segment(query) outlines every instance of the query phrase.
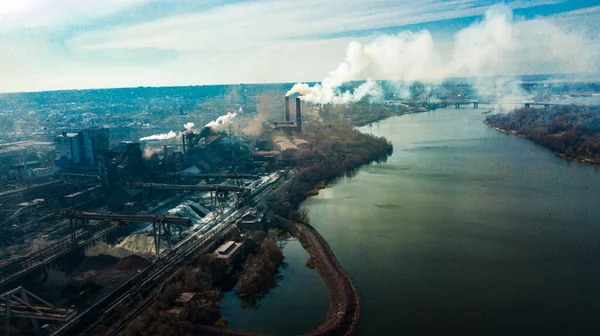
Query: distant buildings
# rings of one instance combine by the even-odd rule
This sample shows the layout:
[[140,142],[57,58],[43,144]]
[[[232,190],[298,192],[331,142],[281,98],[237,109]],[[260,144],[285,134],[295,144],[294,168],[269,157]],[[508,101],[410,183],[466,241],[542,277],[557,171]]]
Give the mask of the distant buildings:
[[52,142],[46,142],[31,140],[27,140],[23,141],[14,142],[6,143],[0,143],[0,163],[7,163],[16,159],[20,159],[17,161],[23,161],[25,156],[29,153],[45,152],[49,152],[52,148]]
[[55,164],[58,166],[99,166],[103,155],[110,150],[109,141],[109,137],[110,133],[108,128],[90,128],[77,132],[65,132],[55,137],[56,159]]

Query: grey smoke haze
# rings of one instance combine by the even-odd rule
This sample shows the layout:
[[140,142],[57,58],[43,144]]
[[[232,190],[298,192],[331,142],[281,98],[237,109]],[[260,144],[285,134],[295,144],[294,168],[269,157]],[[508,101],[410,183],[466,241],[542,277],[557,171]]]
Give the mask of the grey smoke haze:
[[[514,21],[510,8],[503,6],[496,6],[487,11],[483,20],[457,32],[450,44],[436,42],[430,32],[426,30],[417,32],[407,31],[394,35],[383,35],[364,45],[358,42],[351,42],[346,51],[345,60],[320,83],[313,86],[301,83],[294,85],[287,95],[299,93],[304,101],[321,104],[335,104],[355,102],[366,96],[378,96],[379,88],[375,80],[391,80],[406,84],[415,81],[434,83],[440,83],[445,79],[455,77],[480,77],[502,75],[538,74],[549,68],[554,69],[554,73],[593,73],[598,71],[597,59],[600,55],[600,47],[584,35],[573,31],[568,31],[545,19],[537,19],[526,21]],[[491,82],[487,80],[475,80],[474,85],[478,91],[499,95],[498,89],[502,83]],[[339,87],[348,81],[365,80],[363,84],[351,91],[341,91]],[[520,92],[506,93],[517,97]]]
[[277,118],[281,119],[282,110],[277,103],[280,98],[281,93],[269,92],[265,92],[258,96],[257,112],[256,117],[248,121],[247,125],[243,130],[244,135],[257,136],[263,133],[263,124],[270,119]]
[[143,158],[145,159],[149,159],[155,154],[161,153],[162,149],[158,148],[145,147],[143,153]]

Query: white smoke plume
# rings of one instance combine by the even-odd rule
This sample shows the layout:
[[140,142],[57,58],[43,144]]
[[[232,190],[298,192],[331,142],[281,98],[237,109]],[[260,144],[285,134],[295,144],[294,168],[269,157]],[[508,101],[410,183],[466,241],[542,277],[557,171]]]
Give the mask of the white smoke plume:
[[[168,133],[158,134],[140,138],[139,142],[146,141],[169,140],[170,139],[180,136],[182,132],[169,131]],[[195,125],[193,122],[189,122],[185,124],[184,125],[184,132],[192,132]]]
[[139,139],[140,143],[142,141],[165,140],[166,140],[174,138],[178,136],[179,134],[173,131],[169,131],[168,133],[152,135],[151,136],[143,137]]
[[[549,68],[555,73],[589,73],[598,71],[597,59],[600,54],[600,47],[582,34],[567,31],[547,20],[542,19],[514,22],[510,8],[503,6],[495,6],[487,11],[483,20],[459,31],[449,43],[437,43],[429,31],[425,30],[418,32],[405,31],[395,35],[382,35],[366,45],[353,41],[347,48],[345,60],[320,83],[312,86],[300,83],[294,85],[287,95],[298,93],[304,101],[321,104],[333,103],[337,104],[357,101],[368,95],[378,94],[378,84],[372,80],[386,80],[406,82],[420,81],[434,83],[439,83],[446,78],[457,77],[479,77],[499,75],[514,75],[547,73]],[[358,80],[367,80],[352,91],[343,91],[339,88],[345,83]]]
[[298,92],[302,97],[301,98],[306,101],[319,104],[326,104],[330,103],[335,104],[344,104],[358,101],[367,95],[375,97],[380,95],[381,89],[376,82],[368,79],[352,91],[347,91],[341,92],[338,90],[339,86],[346,82],[332,81],[328,77],[320,84],[315,84],[312,88],[307,84],[301,83],[295,84],[293,88],[287,92],[287,96]]
[[237,116],[237,113],[233,112],[228,112],[227,114],[219,117],[217,119],[206,124],[205,127],[209,127],[216,131],[220,130],[224,130],[227,126],[231,124],[232,120]]
[[196,125],[192,122],[187,122],[189,123],[184,124],[184,128],[186,132],[191,132],[193,128]]

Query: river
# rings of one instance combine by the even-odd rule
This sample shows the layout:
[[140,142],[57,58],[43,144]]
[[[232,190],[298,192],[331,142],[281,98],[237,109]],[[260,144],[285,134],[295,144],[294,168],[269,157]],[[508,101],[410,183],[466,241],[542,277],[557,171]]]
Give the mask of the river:
[[285,267],[281,268],[279,274],[281,278],[276,287],[270,290],[266,296],[258,302],[258,306],[248,307],[235,295],[235,289],[225,293],[221,303],[221,314],[228,318],[228,328],[257,331],[278,335],[296,335],[314,330],[324,321],[329,306],[327,289],[315,269],[309,269],[305,264],[308,258],[308,254],[296,239],[288,239],[283,248]]
[[[525,139],[501,133],[483,125],[485,108],[448,109],[390,118],[360,129],[365,132],[386,137],[394,144],[394,154],[384,163],[365,166],[353,177],[341,179],[304,203],[313,224],[326,239],[361,293],[363,311],[356,335],[439,334],[597,334],[600,330],[600,289],[600,168],[566,160]],[[296,295],[270,304],[279,307],[279,314],[301,317],[312,309],[306,305],[304,292],[309,289],[300,278],[284,277],[282,284],[298,289]],[[263,325],[254,325],[252,330],[267,331],[267,325],[279,324],[284,329],[283,321],[276,315]]]

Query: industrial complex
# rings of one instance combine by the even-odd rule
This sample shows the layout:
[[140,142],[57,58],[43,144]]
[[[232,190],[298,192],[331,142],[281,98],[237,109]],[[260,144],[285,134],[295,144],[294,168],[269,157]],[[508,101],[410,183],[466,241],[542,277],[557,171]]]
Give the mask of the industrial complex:
[[285,97],[283,120],[265,121],[260,136],[235,135],[224,121],[197,129],[190,123],[174,136],[167,136],[148,141],[115,140],[111,128],[101,126],[57,132],[51,141],[23,141],[0,144],[0,159],[3,164],[3,188],[0,194],[0,313],[4,318],[3,335],[45,334],[52,335],[94,334],[100,330],[105,334],[119,333],[118,323],[111,332],[104,327],[119,305],[134,297],[146,298],[149,288],[165,283],[174,272],[187,264],[191,255],[205,254],[221,263],[229,273],[243,256],[245,241],[253,232],[268,230],[269,224],[262,203],[274,189],[281,188],[292,180],[299,162],[313,151],[311,143],[303,138],[301,102],[297,97],[295,122],[290,119],[289,97]]

